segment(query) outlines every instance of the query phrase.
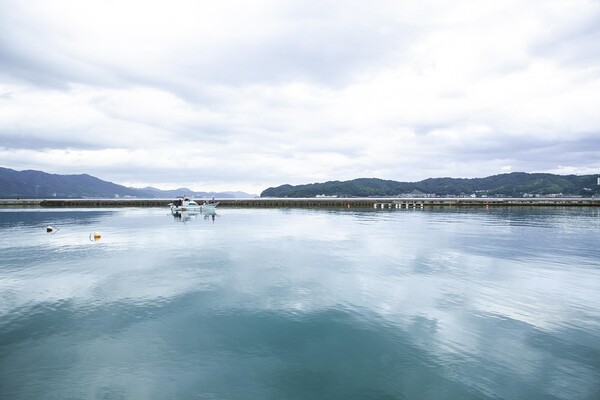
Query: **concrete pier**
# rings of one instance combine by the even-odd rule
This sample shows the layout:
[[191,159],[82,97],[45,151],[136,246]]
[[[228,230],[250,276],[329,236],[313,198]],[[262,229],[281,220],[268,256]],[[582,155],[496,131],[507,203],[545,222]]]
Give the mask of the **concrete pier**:
[[41,202],[44,200],[38,199],[0,199],[0,208],[5,207],[39,207]]
[[[474,207],[538,206],[600,206],[600,198],[571,198],[565,197],[563,198],[265,198],[243,199],[218,199],[220,208],[233,207],[260,208],[283,208],[287,207],[306,208],[360,208],[383,209],[398,209],[434,207],[459,207],[463,206]],[[166,207],[174,199],[0,199],[0,207],[49,207],[53,208],[68,207],[93,208],[98,207]],[[195,199],[201,204],[205,199]]]

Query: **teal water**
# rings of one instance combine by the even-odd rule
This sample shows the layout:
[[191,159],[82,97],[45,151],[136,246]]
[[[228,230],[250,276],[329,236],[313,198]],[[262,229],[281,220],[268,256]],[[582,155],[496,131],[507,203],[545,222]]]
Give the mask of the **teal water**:
[[[163,209],[31,210],[0,210],[0,399],[600,399],[600,210],[593,208],[547,208],[343,211],[274,209],[223,209],[215,216],[176,219]],[[88,237],[95,230],[103,236],[96,242]],[[54,233],[45,233],[49,224],[59,229]]]

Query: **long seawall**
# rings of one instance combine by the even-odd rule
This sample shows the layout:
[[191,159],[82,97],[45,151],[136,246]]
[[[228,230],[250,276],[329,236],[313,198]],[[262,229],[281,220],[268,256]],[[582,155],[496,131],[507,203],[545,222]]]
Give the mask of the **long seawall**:
[[[310,208],[411,208],[461,206],[478,207],[525,206],[600,206],[600,198],[572,198],[565,197],[561,198],[264,198],[242,199],[218,199],[220,207],[241,207],[252,208],[287,207]],[[173,199],[0,199],[0,207],[46,207],[51,208],[74,207],[84,208],[105,207],[166,207]],[[206,199],[196,199],[200,204]]]

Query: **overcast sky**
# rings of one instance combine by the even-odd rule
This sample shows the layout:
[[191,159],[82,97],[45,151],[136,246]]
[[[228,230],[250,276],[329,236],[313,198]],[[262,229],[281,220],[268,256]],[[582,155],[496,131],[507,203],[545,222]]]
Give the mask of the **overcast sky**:
[[256,194],[270,186],[372,177],[412,182],[430,177],[481,177],[513,171],[587,174],[600,172],[600,0],[324,1],[106,1],[1,0],[0,5],[0,166],[65,174],[87,173],[122,185],[171,189],[185,186],[198,191],[242,190]]

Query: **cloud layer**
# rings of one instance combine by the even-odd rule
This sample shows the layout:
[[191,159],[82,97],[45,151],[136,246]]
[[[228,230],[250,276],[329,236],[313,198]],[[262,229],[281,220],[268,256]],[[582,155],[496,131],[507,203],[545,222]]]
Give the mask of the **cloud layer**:
[[448,4],[436,1],[412,2],[331,2],[231,1],[212,4],[191,1],[153,2],[4,1],[0,6],[0,156],[3,166],[18,169],[39,169],[56,173],[87,173],[122,184],[168,188],[186,186],[199,190],[242,190],[258,192],[271,185],[369,177],[409,181],[441,176],[472,177],[514,171],[595,174],[600,168],[600,2],[591,0],[518,2],[462,1]]

